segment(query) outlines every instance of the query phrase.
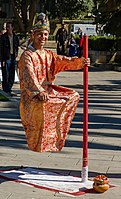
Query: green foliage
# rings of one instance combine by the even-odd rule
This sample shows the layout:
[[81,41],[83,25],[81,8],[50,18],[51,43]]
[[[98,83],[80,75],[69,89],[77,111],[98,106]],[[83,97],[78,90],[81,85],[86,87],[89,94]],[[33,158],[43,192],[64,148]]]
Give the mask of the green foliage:
[[0,101],[9,101],[9,99],[0,93]]
[[121,38],[116,39],[118,38],[108,37],[96,37],[96,36],[94,37],[90,36],[89,39],[89,48],[90,50],[105,51],[113,51],[111,50],[116,51],[121,50]]
[[80,39],[80,38],[79,34],[74,34],[74,37],[76,41],[76,44],[79,45]]
[[121,51],[121,37],[117,38],[119,39],[115,39],[114,45],[114,49],[116,49],[120,51]]
[[53,35],[49,35],[49,36],[48,40],[53,41],[55,41],[55,36]]
[[18,24],[17,31],[19,32],[23,32],[24,34],[30,30],[35,21],[35,19],[36,13],[41,12],[42,12],[46,13],[49,19],[60,19],[58,20],[67,19],[81,19],[85,17],[83,16],[86,16],[91,12],[94,5],[93,0],[49,0],[33,0],[35,1],[29,0],[11,0],[11,3],[12,5],[15,18],[15,22]]
[[113,35],[121,36],[121,11],[117,12],[115,12],[111,17],[107,19],[107,17],[105,18],[109,21],[107,21],[105,26],[104,29],[105,33],[109,33]]
[[52,19],[58,18],[59,19],[66,18],[71,19],[75,18],[77,18],[75,19],[80,18],[81,15],[87,15],[87,13],[91,12],[94,5],[93,0],[58,0],[54,1],[54,0],[52,1],[48,0],[45,2],[44,9],[46,9],[46,13],[49,13],[49,18]]
[[104,28],[104,32],[106,33],[110,33],[112,35],[121,36],[121,1],[117,0],[94,0],[95,6],[93,10],[94,16],[95,14],[95,18],[97,25],[98,23],[101,24]]

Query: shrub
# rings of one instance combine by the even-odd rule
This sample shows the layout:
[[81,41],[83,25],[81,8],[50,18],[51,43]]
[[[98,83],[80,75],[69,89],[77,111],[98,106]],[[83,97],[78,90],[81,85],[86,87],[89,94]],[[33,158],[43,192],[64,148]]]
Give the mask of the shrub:
[[105,51],[111,51],[120,50],[121,48],[121,39],[118,39],[118,40],[115,38],[111,37],[107,37],[101,36],[102,37],[96,36],[89,36],[89,48],[90,50]]
[[55,36],[53,35],[49,35],[49,36],[48,40],[53,41],[55,40]]
[[115,40],[114,44],[114,48],[117,50],[121,51],[121,38],[119,38]]

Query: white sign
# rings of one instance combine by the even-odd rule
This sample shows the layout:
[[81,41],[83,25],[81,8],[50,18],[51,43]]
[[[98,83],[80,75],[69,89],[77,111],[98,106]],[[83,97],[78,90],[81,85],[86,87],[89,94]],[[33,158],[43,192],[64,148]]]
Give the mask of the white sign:
[[77,32],[78,29],[80,28],[81,29],[83,34],[87,34],[88,36],[93,35],[97,35],[96,30],[96,25],[94,24],[74,24],[73,27],[73,31],[74,33]]

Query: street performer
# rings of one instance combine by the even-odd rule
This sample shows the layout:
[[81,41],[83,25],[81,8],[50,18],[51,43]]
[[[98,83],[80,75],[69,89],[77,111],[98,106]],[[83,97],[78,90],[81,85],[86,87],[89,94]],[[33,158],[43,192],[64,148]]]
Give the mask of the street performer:
[[66,138],[69,131],[72,120],[74,116],[77,105],[79,101],[79,94],[75,91],[71,89],[55,85],[54,86],[55,75],[60,72],[68,70],[79,70],[83,68],[85,64],[89,65],[90,63],[89,59],[74,57],[73,58],[64,56],[58,55],[51,51],[44,48],[44,43],[48,40],[49,32],[49,28],[46,22],[39,21],[33,27],[33,41],[23,53],[21,56],[19,63],[20,81],[21,96],[20,103],[20,113],[22,122],[26,135],[28,146],[31,150],[39,152],[52,151],[60,151],[63,147],[65,143]]

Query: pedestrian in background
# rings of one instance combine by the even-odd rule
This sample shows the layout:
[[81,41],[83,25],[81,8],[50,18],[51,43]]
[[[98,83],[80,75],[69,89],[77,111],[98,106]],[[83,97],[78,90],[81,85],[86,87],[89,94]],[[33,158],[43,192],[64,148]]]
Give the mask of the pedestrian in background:
[[12,87],[14,83],[15,73],[16,62],[16,58],[18,54],[19,41],[18,37],[14,32],[14,27],[12,22],[7,22],[6,25],[6,31],[5,33],[1,35],[0,42],[0,57],[2,73],[2,87],[3,91],[4,91],[11,95],[14,95],[14,93],[12,93]]
[[63,27],[59,28],[56,34],[57,49],[57,54],[60,55],[66,55],[66,47],[67,43],[68,35],[67,31],[65,27],[66,27],[66,25],[63,21],[61,25]]
[[68,42],[69,51],[69,55],[70,57],[77,56],[77,46],[75,38],[73,33],[72,32],[70,38]]
[[[0,39],[2,35],[3,34],[3,30],[0,30]],[[0,75],[1,73],[1,60],[0,62]],[[0,82],[2,82],[1,78],[0,77]]]
[[77,52],[77,56],[80,57],[82,56],[82,52],[83,48],[82,50],[83,47],[82,42],[83,38],[83,34],[81,28],[78,28],[77,32],[75,32],[75,36],[76,44],[78,45]]
[[78,57],[81,57],[83,54],[83,47],[84,39],[82,34],[80,34],[80,37],[78,51]]

